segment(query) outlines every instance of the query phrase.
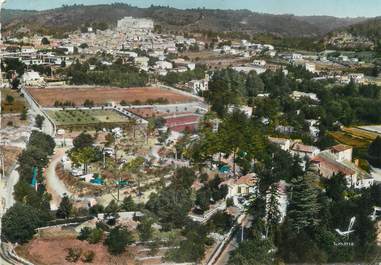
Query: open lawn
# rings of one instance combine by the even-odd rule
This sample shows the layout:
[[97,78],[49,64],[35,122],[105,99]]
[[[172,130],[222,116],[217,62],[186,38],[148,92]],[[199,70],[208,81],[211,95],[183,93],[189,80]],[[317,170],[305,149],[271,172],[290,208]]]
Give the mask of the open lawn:
[[70,102],[75,104],[75,106],[82,106],[86,100],[90,100],[96,105],[104,105],[112,102],[119,103],[122,101],[133,104],[140,104],[145,103],[148,101],[165,101],[171,103],[184,103],[194,101],[194,98],[185,95],[173,90],[157,87],[118,88],[98,87],[53,87],[49,88],[28,88],[29,92],[42,107],[53,107],[56,101],[62,102]]
[[47,111],[47,113],[55,122],[57,126],[82,125],[96,124],[105,123],[126,123],[130,120],[121,114],[113,110],[102,110],[61,110]]

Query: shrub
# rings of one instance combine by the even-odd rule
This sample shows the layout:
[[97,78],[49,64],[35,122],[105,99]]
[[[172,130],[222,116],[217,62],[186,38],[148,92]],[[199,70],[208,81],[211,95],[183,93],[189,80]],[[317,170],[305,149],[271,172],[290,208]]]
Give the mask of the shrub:
[[89,237],[92,231],[91,228],[87,227],[83,227],[85,228],[82,228],[77,238],[77,239],[82,240],[87,240]]
[[78,248],[68,248],[70,249],[66,249],[68,250],[68,254],[65,258],[65,260],[69,262],[73,262],[73,263],[78,261],[81,255],[82,251],[82,249]]
[[118,255],[124,252],[127,245],[132,243],[133,242],[131,233],[125,228],[117,227],[113,229],[112,229],[104,243],[107,245],[108,249],[109,252],[114,255]]
[[218,212],[211,218],[210,222],[210,226],[214,228],[212,229],[222,234],[226,232],[231,228],[233,224],[233,217],[224,212]]
[[96,228],[92,230],[87,239],[87,241],[91,244],[96,244],[100,242],[103,236],[103,231],[101,229],[97,228]]
[[228,198],[226,201],[226,206],[229,207],[234,206],[234,203],[233,198]]
[[82,258],[81,259],[82,262],[87,263],[91,263],[93,260],[95,256],[95,255],[94,251],[88,250],[89,251],[85,251]]

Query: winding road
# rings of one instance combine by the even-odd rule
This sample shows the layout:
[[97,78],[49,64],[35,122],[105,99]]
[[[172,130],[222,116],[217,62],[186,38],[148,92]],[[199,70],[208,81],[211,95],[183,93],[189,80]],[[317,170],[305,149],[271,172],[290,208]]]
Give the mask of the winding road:
[[65,193],[70,197],[74,196],[73,195],[67,188],[64,183],[60,180],[56,174],[56,170],[55,170],[57,166],[60,162],[62,158],[65,154],[66,149],[62,148],[58,149],[56,149],[56,151],[51,160],[46,172],[46,182],[47,190],[52,196],[51,205],[51,209],[55,211],[58,207],[64,193],[65,195]]

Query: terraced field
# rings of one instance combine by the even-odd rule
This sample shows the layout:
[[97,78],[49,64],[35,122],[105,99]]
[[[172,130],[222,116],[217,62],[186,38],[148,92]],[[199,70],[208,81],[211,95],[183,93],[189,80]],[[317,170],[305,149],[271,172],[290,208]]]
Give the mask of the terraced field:
[[377,134],[363,130],[359,128],[344,128],[340,131],[330,132],[329,134],[333,139],[339,143],[352,146],[353,148],[353,154],[354,158],[359,159],[359,166],[364,170],[369,171],[369,164],[367,160],[367,151],[369,145],[377,135]]
[[365,131],[370,134],[374,136],[381,136],[381,125],[370,125],[368,126],[362,126],[358,127],[360,130]]
[[343,144],[353,146],[351,147],[362,149],[367,148],[371,141],[369,140],[364,138],[356,137],[347,132],[342,131],[338,131],[336,132],[331,132],[329,133],[331,137],[335,139],[338,142]]
[[381,135],[375,132],[369,131],[368,131],[362,128],[352,127],[350,128],[343,128],[342,131],[330,132],[330,135],[337,141],[344,144],[350,145],[356,148],[367,148],[367,147],[377,136]]
[[343,131],[347,133],[348,133],[354,137],[357,137],[362,139],[373,140],[378,136],[380,136],[380,134],[378,134],[375,132],[368,131],[364,129],[360,128],[356,128],[355,127],[351,128],[344,128]]

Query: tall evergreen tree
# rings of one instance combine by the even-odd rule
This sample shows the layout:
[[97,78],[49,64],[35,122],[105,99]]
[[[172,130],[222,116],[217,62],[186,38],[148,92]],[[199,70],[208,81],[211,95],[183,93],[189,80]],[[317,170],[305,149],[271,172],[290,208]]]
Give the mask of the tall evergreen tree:
[[266,236],[268,236],[273,230],[279,222],[280,220],[280,213],[279,208],[280,204],[279,200],[280,196],[278,188],[278,185],[275,183],[269,187],[267,196],[266,217]]
[[133,199],[131,196],[130,196],[123,198],[122,208],[123,210],[128,211],[135,211],[136,209],[137,208]]
[[108,251],[113,255],[118,255],[123,253],[124,252],[127,245],[132,243],[133,239],[131,234],[127,229],[123,227],[117,226],[111,230],[104,243],[108,248]]
[[297,233],[305,229],[314,227],[319,224],[319,220],[318,216],[319,210],[318,197],[318,193],[317,189],[313,185],[313,178],[317,176],[312,172],[307,172],[304,176],[300,176],[295,178],[291,181],[290,202],[288,212],[288,216],[291,227],[296,230]]
[[65,195],[62,199],[60,203],[59,207],[56,213],[57,218],[67,218],[69,217],[73,207],[72,203],[67,195]]

